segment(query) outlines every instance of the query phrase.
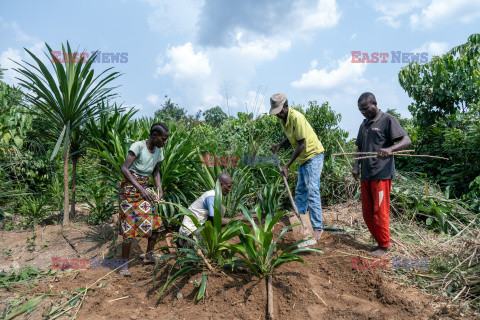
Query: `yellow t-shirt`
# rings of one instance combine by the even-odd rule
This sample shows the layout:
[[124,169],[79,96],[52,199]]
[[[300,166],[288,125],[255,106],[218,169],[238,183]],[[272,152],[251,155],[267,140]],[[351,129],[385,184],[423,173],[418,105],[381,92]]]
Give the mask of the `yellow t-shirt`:
[[303,114],[289,107],[288,110],[287,120],[285,124],[279,119],[280,124],[281,124],[288,139],[295,150],[298,145],[298,140],[305,139],[306,146],[302,153],[297,158],[299,165],[303,165],[308,160],[323,152],[324,148],[310,124],[308,122]]

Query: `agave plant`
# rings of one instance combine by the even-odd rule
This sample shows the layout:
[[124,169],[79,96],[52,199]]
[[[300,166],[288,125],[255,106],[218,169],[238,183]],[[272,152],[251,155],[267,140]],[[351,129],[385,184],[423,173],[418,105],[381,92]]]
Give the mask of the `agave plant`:
[[262,216],[260,206],[256,206],[255,211],[259,220],[259,224],[256,224],[249,211],[242,205],[242,211],[252,226],[251,228],[244,224],[243,227],[243,233],[239,235],[240,241],[240,245],[235,246],[243,261],[254,274],[262,278],[271,274],[278,268],[285,263],[289,263],[295,261],[305,263],[303,259],[297,254],[303,252],[307,252],[324,253],[319,249],[305,247],[301,248],[296,247],[307,240],[302,240],[289,247],[279,251],[277,247],[278,242],[286,233],[289,230],[299,224],[288,225],[274,241],[273,227],[280,219],[283,215],[283,212],[277,212],[274,216],[269,214],[265,215],[265,220],[264,225],[261,224]]
[[279,198],[281,198],[286,191],[285,189],[282,191],[279,190],[280,182],[281,177],[278,177],[274,184],[265,184],[262,192],[257,192],[257,195],[260,202],[260,206],[261,212],[265,212],[265,215],[269,215],[273,216],[277,212],[280,207]]
[[23,205],[20,211],[27,219],[27,224],[33,223],[34,226],[50,212],[46,207],[49,200],[45,197],[38,197],[28,196],[23,199]]
[[[169,202],[187,206],[199,196],[198,185],[194,178],[195,176],[194,162],[196,158],[196,149],[191,138],[191,132],[187,132],[178,127],[171,121],[168,125],[170,134],[167,143],[163,150],[164,158],[159,167],[164,195],[164,199]],[[160,206],[161,213],[167,217],[172,217],[179,211],[174,209],[174,206],[168,204]]]
[[[228,266],[234,266],[234,251],[232,246],[228,241],[240,234],[244,222],[232,219],[229,223],[222,227],[222,216],[221,212],[222,200],[221,187],[218,180],[215,186],[214,217],[214,224],[207,220],[203,225],[198,221],[191,211],[177,204],[172,204],[179,208],[182,215],[188,215],[195,225],[202,239],[194,239],[180,235],[178,237],[185,240],[188,244],[185,248],[178,248],[179,256],[168,255],[162,256],[161,260],[176,257],[177,259],[172,268],[179,268],[167,281],[159,292],[158,297],[160,297],[170,285],[182,276],[191,275],[199,272],[203,272],[202,279],[197,296],[197,300],[201,299],[204,295],[207,287],[208,273],[213,271],[217,268],[224,268]],[[159,261],[154,271],[154,281],[158,271]],[[182,225],[182,223],[174,218],[173,219],[177,224]]]
[[115,212],[115,199],[112,195],[108,187],[98,183],[88,185],[87,193],[90,199],[86,201],[90,211],[88,215],[85,220],[88,224],[95,225],[99,224],[109,219]]

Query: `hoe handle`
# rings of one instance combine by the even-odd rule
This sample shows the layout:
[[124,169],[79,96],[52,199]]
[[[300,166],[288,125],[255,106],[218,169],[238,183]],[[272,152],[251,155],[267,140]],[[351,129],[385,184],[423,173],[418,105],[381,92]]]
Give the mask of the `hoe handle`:
[[[300,221],[302,221],[300,217],[300,215],[296,206],[290,189],[288,183],[287,179],[285,175],[281,174],[287,191],[292,206],[294,210],[295,214],[299,220]],[[275,158],[277,165],[278,169],[281,171],[281,167],[279,163],[278,155],[279,154],[275,153]]]

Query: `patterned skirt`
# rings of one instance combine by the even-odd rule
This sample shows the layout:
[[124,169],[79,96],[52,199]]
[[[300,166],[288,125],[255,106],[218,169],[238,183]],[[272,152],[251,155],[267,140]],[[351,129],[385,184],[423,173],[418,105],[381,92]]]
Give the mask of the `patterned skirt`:
[[[119,235],[123,235],[123,239],[139,239],[151,236],[153,231],[155,231],[161,227],[162,222],[160,217],[150,215],[155,213],[155,207],[154,203],[149,202],[143,199],[138,191],[128,180],[124,179],[121,185],[119,193],[119,220],[120,224],[119,229]],[[139,175],[131,171],[132,174],[135,179],[143,188],[147,188],[149,183],[149,177]]]

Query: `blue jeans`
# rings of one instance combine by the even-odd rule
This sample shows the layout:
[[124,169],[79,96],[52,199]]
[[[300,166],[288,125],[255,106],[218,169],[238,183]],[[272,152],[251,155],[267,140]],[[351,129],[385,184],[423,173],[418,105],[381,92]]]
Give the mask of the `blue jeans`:
[[305,162],[303,165],[299,166],[298,177],[298,181],[296,189],[295,204],[300,214],[305,214],[308,207],[311,223],[314,230],[323,230],[322,215],[320,188],[320,179],[323,166],[324,157],[323,152]]

